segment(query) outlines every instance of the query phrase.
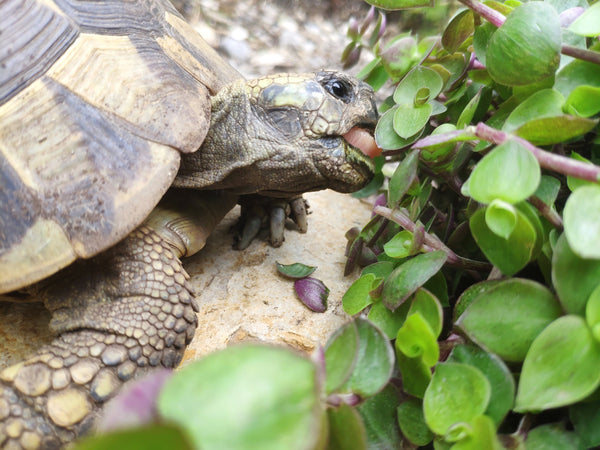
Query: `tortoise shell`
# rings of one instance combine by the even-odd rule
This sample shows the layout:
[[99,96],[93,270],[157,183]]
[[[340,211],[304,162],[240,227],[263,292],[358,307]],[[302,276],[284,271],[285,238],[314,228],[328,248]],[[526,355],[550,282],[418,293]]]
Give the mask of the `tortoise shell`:
[[210,96],[240,75],[217,55],[167,1],[155,0],[104,1],[68,0],[7,0],[0,3],[0,293],[20,288],[48,276],[78,258],[88,258],[115,244],[142,222],[170,186],[177,173],[181,153],[194,152],[200,147],[210,123]]

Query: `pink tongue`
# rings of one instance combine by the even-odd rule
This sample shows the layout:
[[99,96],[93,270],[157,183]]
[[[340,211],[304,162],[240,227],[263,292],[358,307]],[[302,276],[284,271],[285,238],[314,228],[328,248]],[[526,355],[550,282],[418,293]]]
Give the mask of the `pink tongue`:
[[375,141],[371,134],[365,130],[357,127],[354,127],[348,132],[343,136],[349,144],[361,150],[361,152],[368,156],[372,158],[381,154],[382,150],[377,146]]

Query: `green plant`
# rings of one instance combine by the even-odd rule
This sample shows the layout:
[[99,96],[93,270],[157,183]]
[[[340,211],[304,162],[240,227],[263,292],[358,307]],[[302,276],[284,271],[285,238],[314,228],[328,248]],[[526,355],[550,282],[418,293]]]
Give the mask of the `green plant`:
[[[362,313],[394,340],[399,374],[398,421],[404,445],[463,449],[531,447],[566,441],[561,448],[579,448],[600,445],[598,432],[600,367],[600,141],[597,136],[600,108],[600,2],[589,6],[586,1],[490,1],[460,0],[465,7],[452,17],[439,39],[430,35],[419,39],[406,33],[381,39],[383,19],[371,13],[359,28],[350,31],[346,59],[366,47],[375,57],[359,74],[377,90],[392,87],[374,135],[384,152],[379,162],[380,174],[359,196],[376,196],[373,220],[350,234],[347,272],[363,264],[361,275],[344,297],[344,309],[350,314]],[[393,9],[429,5],[415,0],[366,0],[379,7]]]

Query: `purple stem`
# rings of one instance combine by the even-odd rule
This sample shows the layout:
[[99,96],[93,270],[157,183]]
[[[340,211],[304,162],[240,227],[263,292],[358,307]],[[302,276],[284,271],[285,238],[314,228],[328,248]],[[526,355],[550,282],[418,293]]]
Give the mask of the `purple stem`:
[[481,139],[499,145],[511,139],[519,143],[530,151],[538,161],[541,167],[555,171],[562,174],[594,182],[600,181],[600,167],[590,163],[586,163],[545,151],[535,146],[526,140],[493,128],[488,126],[483,123],[479,123],[475,128],[475,135]]
[[[434,235],[424,232],[423,239],[424,243],[423,247],[426,251],[443,250],[447,255],[447,263],[452,266],[462,268],[469,270],[488,270],[492,267],[489,263],[481,262],[467,259],[459,256],[443,243],[439,238]],[[393,221],[405,229],[414,233],[418,226],[405,214],[399,210],[392,210],[386,207],[381,206],[377,206],[373,209],[375,213]]]

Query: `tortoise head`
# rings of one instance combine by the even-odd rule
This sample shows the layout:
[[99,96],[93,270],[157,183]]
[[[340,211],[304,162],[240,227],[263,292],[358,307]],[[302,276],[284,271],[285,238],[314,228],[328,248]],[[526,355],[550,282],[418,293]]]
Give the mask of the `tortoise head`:
[[342,192],[353,192],[367,184],[373,176],[373,164],[365,147],[374,147],[374,141],[371,135],[377,120],[377,112],[372,89],[367,84],[340,72],[323,71],[309,74],[281,74],[248,81],[239,80],[225,87],[212,99],[211,128],[200,150],[184,156],[175,186],[231,190],[239,194],[256,193],[278,197],[287,197],[305,192],[329,188]]

